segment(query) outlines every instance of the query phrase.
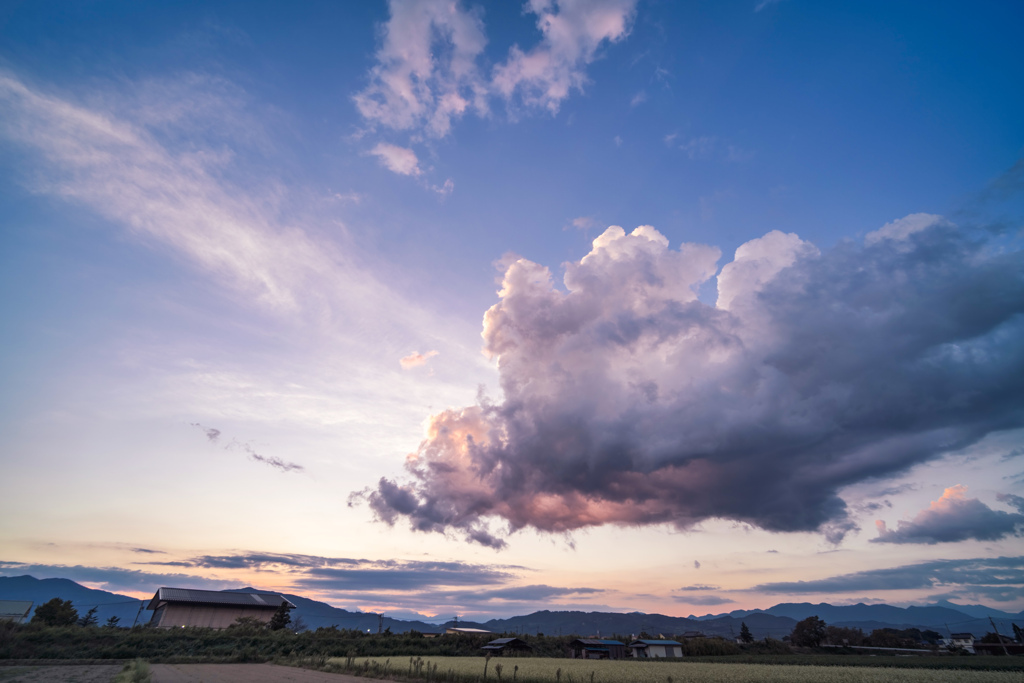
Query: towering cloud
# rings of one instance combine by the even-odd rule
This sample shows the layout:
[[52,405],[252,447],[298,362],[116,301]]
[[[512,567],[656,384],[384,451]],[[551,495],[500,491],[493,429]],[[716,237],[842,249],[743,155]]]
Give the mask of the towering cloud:
[[985,238],[936,217],[912,216],[872,234],[863,245],[845,241],[825,253],[794,235],[773,232],[742,245],[718,276],[718,304],[700,302],[694,291],[717,273],[718,249],[691,243],[674,250],[656,229],[644,225],[627,235],[619,226],[605,230],[582,261],[565,264],[564,291],[554,286],[549,269],[521,258],[507,267],[499,300],[484,316],[484,351],[499,362],[503,400],[441,412],[431,418],[427,437],[407,461],[407,481],[384,480],[364,495],[380,519],[391,524],[404,517],[422,531],[461,530],[470,540],[501,548],[504,533],[527,527],[555,533],[602,524],[670,524],[682,530],[710,517],[737,520],[775,531],[823,531],[836,543],[854,526],[837,491],[854,481],[890,475],[1000,429],[1024,426],[1024,252],[992,248]]
[[[1012,535],[1019,535],[1019,530],[1024,527],[1024,514],[1015,514],[992,509],[977,499],[966,497],[967,486],[957,485],[946,489],[939,499],[931,503],[928,509],[922,511],[911,521],[899,521],[896,529],[889,529],[884,521],[878,520],[876,524],[879,534],[872,542],[931,544],[962,541],[970,539],[985,540],[995,540]],[[1000,496],[1016,507],[1023,507],[1019,498],[1015,496]]]

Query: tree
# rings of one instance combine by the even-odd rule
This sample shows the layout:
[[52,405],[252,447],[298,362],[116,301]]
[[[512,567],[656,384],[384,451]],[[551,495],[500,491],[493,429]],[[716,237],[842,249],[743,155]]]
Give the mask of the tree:
[[98,621],[96,613],[99,607],[93,606],[86,614],[78,620],[78,626],[88,627],[95,626]]
[[750,644],[754,639],[748,627],[745,622],[741,622],[740,639],[743,643]]
[[795,645],[803,647],[818,647],[826,635],[827,624],[817,616],[812,616],[804,619],[796,624],[790,636],[791,642]]
[[1016,623],[1012,623],[1012,627],[1016,641],[1020,643],[1024,643],[1024,631]]
[[277,610],[269,623],[270,630],[280,630],[286,628],[291,621],[290,612],[289,614],[290,608],[287,603],[282,602],[281,606]]
[[858,628],[839,627],[829,625],[826,629],[825,639],[828,643],[833,645],[854,646],[858,646],[863,644],[865,636],[862,630]]
[[117,628],[120,620],[118,616],[112,616],[108,618],[105,624],[105,627],[110,628]]
[[70,600],[62,600],[59,598],[54,598],[49,601],[41,605],[37,608],[31,622],[37,622],[49,626],[70,626],[75,624],[78,619],[78,614]]

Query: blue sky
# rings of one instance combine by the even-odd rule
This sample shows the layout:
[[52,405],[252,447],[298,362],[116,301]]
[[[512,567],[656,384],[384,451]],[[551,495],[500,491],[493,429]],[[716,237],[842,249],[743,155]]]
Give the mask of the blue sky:
[[[1024,523],[1021,239],[1024,76],[1016,33],[1023,11],[1010,3],[632,2],[537,2],[529,3],[3,3],[0,7],[0,306],[0,447],[6,479],[0,526],[6,573],[47,572],[126,592],[172,583],[304,588],[340,606],[418,614],[512,614],[554,604],[690,614],[793,600],[920,602],[941,598],[1024,609],[1019,533]],[[970,568],[969,580],[936,570],[943,561]],[[886,572],[919,579],[880,591]],[[494,588],[474,600],[466,576]]]

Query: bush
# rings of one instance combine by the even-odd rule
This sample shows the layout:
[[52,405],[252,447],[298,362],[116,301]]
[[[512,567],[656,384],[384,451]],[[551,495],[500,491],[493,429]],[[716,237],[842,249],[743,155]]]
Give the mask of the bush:
[[149,683],[152,679],[152,674],[148,663],[139,659],[129,662],[117,675],[112,683]]

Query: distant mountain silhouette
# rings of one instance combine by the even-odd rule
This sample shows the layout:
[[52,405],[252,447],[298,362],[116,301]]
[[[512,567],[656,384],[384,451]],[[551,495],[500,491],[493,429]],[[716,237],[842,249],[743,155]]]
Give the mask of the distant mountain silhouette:
[[[949,631],[974,633],[977,638],[990,631],[989,614],[995,619],[1001,633],[1012,634],[1012,622],[1024,627],[1024,613],[1009,613],[979,605],[964,606],[943,602],[930,605],[902,608],[889,605],[841,605],[802,603],[782,603],[764,610],[737,610],[722,614],[683,618],[658,614],[567,611],[538,611],[527,615],[481,622],[459,621],[458,626],[504,633],[630,637],[643,632],[668,636],[694,631],[731,638],[739,634],[742,623],[746,623],[755,638],[780,638],[789,634],[798,621],[815,615],[831,625],[860,628],[867,632],[877,628],[907,628],[930,629],[948,636]],[[72,601],[81,615],[92,606],[99,606],[97,616],[101,625],[110,616],[119,616],[122,626],[130,626],[138,616],[138,623],[147,623],[153,613],[146,610],[139,611],[140,604],[148,602],[101,590],[90,589],[68,579],[37,579],[30,576],[0,577],[0,600],[32,600],[36,606],[55,597]],[[297,607],[292,613],[292,619],[301,618],[308,629],[334,626],[373,632],[390,628],[394,634],[409,631],[437,632],[454,625],[454,621],[438,624],[421,621],[396,619],[371,613],[353,612],[298,595],[283,593]],[[259,589],[248,587],[232,592],[255,592]]]
[[[390,628],[392,632],[396,633],[414,630],[421,632],[437,632],[444,629],[439,625],[418,621],[409,621],[393,619],[385,616],[381,621],[376,613],[353,612],[294,594],[281,593],[297,607],[291,613],[293,621],[301,617],[307,628],[312,629],[335,626],[342,629],[358,629],[364,631],[377,632],[378,628],[385,629]],[[262,592],[261,589],[248,587],[241,589],[233,589],[227,592]]]
[[88,588],[68,579],[58,578],[38,579],[28,575],[13,577],[0,577],[0,600],[29,600],[34,603],[30,615],[30,619],[38,606],[56,597],[71,601],[81,617],[94,605],[98,608],[96,615],[100,625],[106,622],[109,617],[116,616],[120,619],[120,625],[130,627],[138,617],[138,623],[146,623],[153,614],[144,609],[140,610],[140,605],[149,601],[101,590]]

